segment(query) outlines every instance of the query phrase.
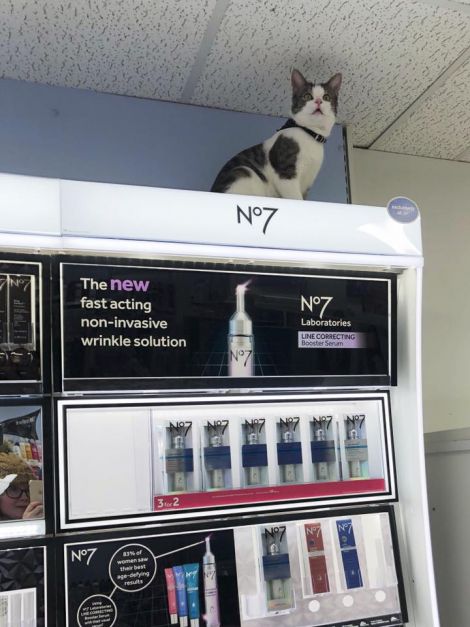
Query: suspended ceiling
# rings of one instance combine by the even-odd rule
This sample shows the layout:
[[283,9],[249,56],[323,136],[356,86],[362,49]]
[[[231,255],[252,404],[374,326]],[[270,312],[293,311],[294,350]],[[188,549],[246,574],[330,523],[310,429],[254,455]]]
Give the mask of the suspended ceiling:
[[338,117],[349,125],[353,145],[391,152],[470,161],[470,0],[67,0],[1,0],[0,5],[0,77],[135,96],[284,116],[289,108],[291,67],[297,67],[310,79],[323,80],[340,70],[344,77]]

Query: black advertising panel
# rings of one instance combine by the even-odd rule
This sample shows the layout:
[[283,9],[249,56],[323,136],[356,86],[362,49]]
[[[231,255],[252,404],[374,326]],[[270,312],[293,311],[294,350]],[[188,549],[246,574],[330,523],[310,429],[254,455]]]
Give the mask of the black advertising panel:
[[0,394],[36,393],[41,392],[42,371],[41,367],[42,359],[42,263],[24,261],[9,259],[11,260],[0,260]]
[[395,383],[394,342],[395,276],[381,274],[323,273],[315,271],[239,267],[227,269],[214,265],[201,267],[178,265],[172,267],[128,265],[101,263],[61,263],[62,377],[64,391],[95,390],[234,388],[271,388],[360,385],[389,385]]
[[0,624],[14,627],[25,626],[44,627],[48,624],[47,620],[46,559],[46,547],[42,546],[19,548],[6,548],[0,551]]
[[300,627],[386,627],[403,625],[407,619],[393,513],[390,508],[380,508],[371,512],[355,510],[312,514],[303,513],[294,517],[258,522],[254,525],[184,531],[114,537],[79,538],[66,541],[64,553],[65,583],[65,627],[115,626],[164,627],[175,625],[190,627],[271,627],[293,625]]

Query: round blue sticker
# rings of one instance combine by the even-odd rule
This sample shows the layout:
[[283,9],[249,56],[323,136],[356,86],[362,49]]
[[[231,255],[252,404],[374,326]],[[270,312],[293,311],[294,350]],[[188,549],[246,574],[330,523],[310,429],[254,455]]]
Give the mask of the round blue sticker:
[[391,218],[401,223],[411,223],[419,217],[419,210],[417,204],[413,201],[406,197],[395,197],[388,202],[387,209]]

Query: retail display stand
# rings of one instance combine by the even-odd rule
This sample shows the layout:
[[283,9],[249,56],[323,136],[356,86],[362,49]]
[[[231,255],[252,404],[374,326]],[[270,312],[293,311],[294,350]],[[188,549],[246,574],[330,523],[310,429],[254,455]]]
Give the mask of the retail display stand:
[[[0,389],[3,407],[14,413],[1,433],[8,447],[43,472],[46,519],[0,522],[0,564],[8,563],[14,584],[0,585],[0,621],[21,615],[22,625],[110,626],[119,624],[269,627],[366,627],[408,624],[417,627],[438,627],[425,483],[420,364],[422,255],[420,220],[404,221],[387,209],[0,175],[0,247]],[[16,557],[26,551],[39,576],[36,584],[24,584],[15,574]],[[56,606],[47,598],[50,588],[60,590]],[[34,421],[35,432],[17,429]],[[58,569],[46,568],[53,555]]]

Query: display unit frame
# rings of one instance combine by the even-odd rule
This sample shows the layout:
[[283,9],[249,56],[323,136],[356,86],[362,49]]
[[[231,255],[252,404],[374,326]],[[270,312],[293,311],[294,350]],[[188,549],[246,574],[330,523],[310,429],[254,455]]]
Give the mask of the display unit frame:
[[[247,519],[230,520],[198,521],[188,529],[182,529],[180,525],[135,529],[125,529],[112,533],[70,534],[62,538],[57,546],[58,566],[64,586],[63,600],[59,608],[58,617],[66,627],[71,627],[77,625],[77,619],[71,619],[71,604],[77,607],[87,598],[85,588],[77,595],[72,593],[76,587],[69,572],[73,567],[77,572],[79,581],[80,574],[86,574],[89,582],[89,571],[93,571],[93,560],[100,560],[101,547],[112,546],[108,553],[115,555],[119,546],[133,548],[129,545],[138,545],[144,548],[154,543],[154,550],[158,547],[156,575],[161,579],[164,575],[158,565],[160,554],[172,555],[173,543],[190,546],[196,544],[204,544],[196,541],[212,533],[212,538],[221,532],[236,533],[247,529],[273,525],[287,525],[316,520],[339,518],[353,516],[385,514],[388,518],[393,549],[398,595],[403,621],[407,623],[409,618],[403,578],[403,566],[398,544],[397,528],[393,506],[378,505],[372,509],[365,507],[356,507],[316,511],[302,509],[280,515],[260,515],[251,523]],[[131,602],[134,595],[121,592],[113,583],[110,577],[109,581],[100,581],[100,588],[91,586],[93,593],[113,599],[114,593],[118,592],[115,606],[118,614],[120,606],[126,598]],[[166,610],[166,599],[158,597],[158,608],[155,604],[156,617]],[[229,565],[225,557],[225,570],[239,577],[235,563]],[[98,565],[99,571],[111,572],[111,567],[106,563],[105,567]],[[273,624],[280,624],[284,617],[281,611]],[[238,584],[235,580],[233,587],[237,589],[237,595],[239,600]],[[149,591],[147,595],[151,597],[159,591]],[[256,624],[256,621],[248,621],[243,624]],[[341,621],[338,625],[347,625]],[[227,598],[227,606],[231,605]]]
[[[322,507],[342,504],[377,503],[397,500],[397,495],[392,430],[388,392],[350,392],[343,393],[238,395],[193,397],[108,398],[56,399],[57,466],[58,514],[57,526],[60,531],[128,525],[165,523],[177,519],[183,522],[218,516],[230,517],[276,511],[286,512],[299,506]],[[327,482],[297,482],[293,485],[269,484],[265,487],[245,489],[242,485],[225,490],[204,493],[202,487],[186,496],[180,493],[167,493],[162,500],[156,490],[156,472],[162,461],[157,456],[153,431],[159,415],[191,419],[192,415],[227,416],[228,423],[234,419],[234,411],[247,417],[266,415],[268,422],[276,416],[299,414],[304,420],[318,408],[325,413],[325,407],[330,407],[333,415],[351,412],[351,407],[360,407],[376,405],[377,414],[374,423],[380,450],[369,453],[378,459],[383,471],[383,479],[374,478],[348,481],[346,476]],[[122,513],[110,510],[93,516],[77,513],[77,502],[83,503],[83,498],[73,492],[84,485],[99,484],[98,474],[102,471],[107,478],[101,489],[102,497],[87,497],[87,501],[96,503],[117,492],[124,479],[135,472],[139,486],[128,486],[133,496],[140,491],[145,475],[151,473],[148,487],[155,506],[147,511]],[[100,412],[106,420],[103,442],[95,450],[111,449],[105,438],[112,418],[116,428],[124,421],[126,447],[129,451],[128,461],[123,460],[113,486],[109,472],[115,453],[105,456],[104,451],[98,463],[87,469],[87,478],[84,482],[77,472],[82,472],[90,453],[85,450],[89,425],[94,427],[93,438],[100,438]],[[310,445],[309,441],[303,443],[305,468],[313,464],[306,451]],[[143,448],[149,433],[151,439],[147,459]],[[339,456],[340,435],[333,440]],[[136,427],[138,410],[145,413]],[[80,430],[81,416],[87,426],[84,431]],[[280,493],[276,497],[266,494],[266,490]],[[235,460],[239,453],[231,449],[231,457]],[[158,501],[168,502],[159,511]],[[120,419],[118,414],[121,410],[127,413]],[[294,486],[300,494],[293,498]],[[135,446],[135,458],[129,450]],[[146,467],[143,458],[153,466]],[[208,501],[203,506],[202,497]],[[74,436],[79,445],[72,442]],[[119,502],[124,498],[120,492]],[[173,509],[177,501],[178,509]]]
[[[3,211],[16,207],[17,225],[10,223],[9,232],[1,232],[0,245],[5,249],[30,254],[40,249],[43,254],[93,255],[101,259],[118,256],[129,259],[181,261],[191,259],[195,262],[293,265],[298,267],[391,272],[397,274],[397,357],[398,387],[390,389],[397,477],[400,501],[395,507],[409,615],[409,624],[413,627],[439,627],[439,621],[434,582],[424,460],[421,355],[421,325],[423,264],[420,220],[419,215],[410,223],[399,223],[385,208],[305,202],[283,199],[269,199],[269,206],[278,209],[265,232],[256,224],[237,220],[238,208],[260,207],[260,198],[71,181],[50,180],[2,174],[6,192],[1,200]],[[36,204],[41,207],[45,227],[35,231],[23,219]]]

